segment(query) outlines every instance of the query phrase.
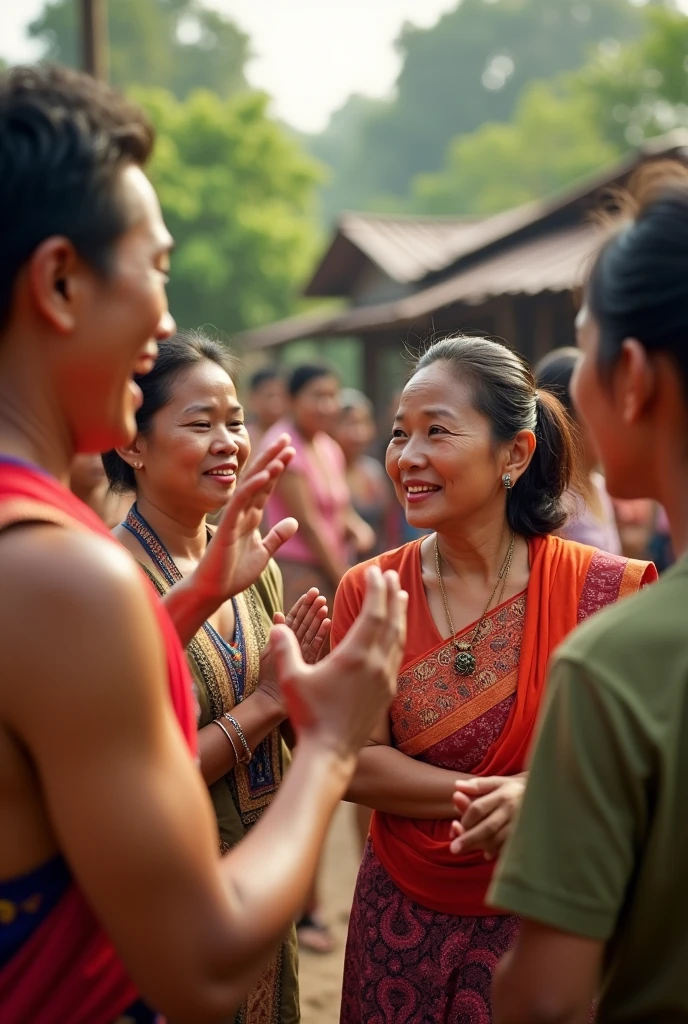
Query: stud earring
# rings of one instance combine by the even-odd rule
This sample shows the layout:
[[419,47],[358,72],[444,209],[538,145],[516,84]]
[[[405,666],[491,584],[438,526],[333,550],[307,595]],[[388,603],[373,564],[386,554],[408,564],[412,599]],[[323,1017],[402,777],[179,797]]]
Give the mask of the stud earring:
[[507,473],[505,473],[502,478],[504,488],[509,492],[513,487],[511,475]]
[[138,461],[134,462],[134,469],[136,470],[140,470],[142,467],[142,463]]

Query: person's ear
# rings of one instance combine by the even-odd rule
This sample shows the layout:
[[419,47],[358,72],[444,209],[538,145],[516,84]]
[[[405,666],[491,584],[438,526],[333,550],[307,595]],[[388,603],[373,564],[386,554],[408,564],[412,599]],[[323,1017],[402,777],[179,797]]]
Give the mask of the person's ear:
[[54,236],[44,240],[31,255],[28,266],[28,281],[30,293],[34,306],[58,333],[67,335],[76,328],[78,303],[84,287],[84,265],[70,240],[61,236]]
[[526,471],[531,461],[536,448],[536,440],[534,432],[530,430],[521,430],[505,450],[505,457],[502,469],[502,476],[506,475],[510,476],[510,481],[512,488],[517,481]]
[[124,447],[120,447],[116,449],[118,455],[135,471],[141,471],[144,467],[144,451],[141,449],[146,447],[141,444],[138,434],[136,438],[130,445]]
[[620,355],[614,367],[613,374],[614,388],[620,398],[623,423],[628,426],[635,424],[641,417],[655,395],[657,380],[656,368],[645,347],[637,339],[628,338],[622,343]]

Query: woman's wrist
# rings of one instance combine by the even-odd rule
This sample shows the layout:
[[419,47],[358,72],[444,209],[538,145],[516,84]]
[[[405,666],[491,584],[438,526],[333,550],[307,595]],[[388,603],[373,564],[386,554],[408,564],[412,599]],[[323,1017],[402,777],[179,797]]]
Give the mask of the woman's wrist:
[[[288,718],[286,708],[281,704],[269,693],[259,688],[233,709],[232,714],[238,719],[244,730],[255,728],[259,722],[266,727],[267,733],[278,726]],[[249,715],[246,714],[248,708]],[[251,721],[246,721],[250,717]]]

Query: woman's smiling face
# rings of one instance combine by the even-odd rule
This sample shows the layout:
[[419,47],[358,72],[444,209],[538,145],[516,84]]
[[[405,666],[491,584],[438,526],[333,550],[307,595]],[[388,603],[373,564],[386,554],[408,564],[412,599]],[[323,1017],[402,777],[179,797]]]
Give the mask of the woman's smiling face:
[[386,457],[386,468],[410,525],[422,529],[439,529],[450,523],[462,524],[499,509],[503,515],[504,497],[500,452],[494,443],[489,420],[474,408],[470,388],[460,381],[447,363],[438,361],[415,374],[403,390]]
[[169,399],[154,417],[150,431],[139,437],[137,442],[144,467],[137,482],[147,498],[164,511],[181,514],[206,514],[224,505],[235,487],[237,477],[250,455],[250,443],[244,422],[244,414],[231,379],[223,368],[209,359],[203,359],[179,373],[171,382]]

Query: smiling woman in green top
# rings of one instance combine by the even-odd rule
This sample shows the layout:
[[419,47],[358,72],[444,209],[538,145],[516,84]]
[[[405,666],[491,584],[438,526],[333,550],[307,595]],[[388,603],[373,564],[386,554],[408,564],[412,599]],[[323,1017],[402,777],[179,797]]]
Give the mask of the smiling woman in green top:
[[[597,1024],[675,1024],[688,1021],[688,649],[688,191],[685,174],[678,169],[662,182],[656,172],[639,182],[639,212],[603,248],[592,271],[578,325],[582,361],[573,385],[575,403],[600,452],[610,493],[619,499],[653,498],[666,508],[677,553],[685,557],[655,585],[594,617],[563,643],[552,667],[547,702],[519,820],[507,846],[491,894],[492,904],[523,916],[521,935],[496,972],[494,991],[494,1024],[585,1024],[593,999],[599,995]],[[456,798],[462,817],[455,842],[460,848],[480,811],[479,800],[461,793]]]

